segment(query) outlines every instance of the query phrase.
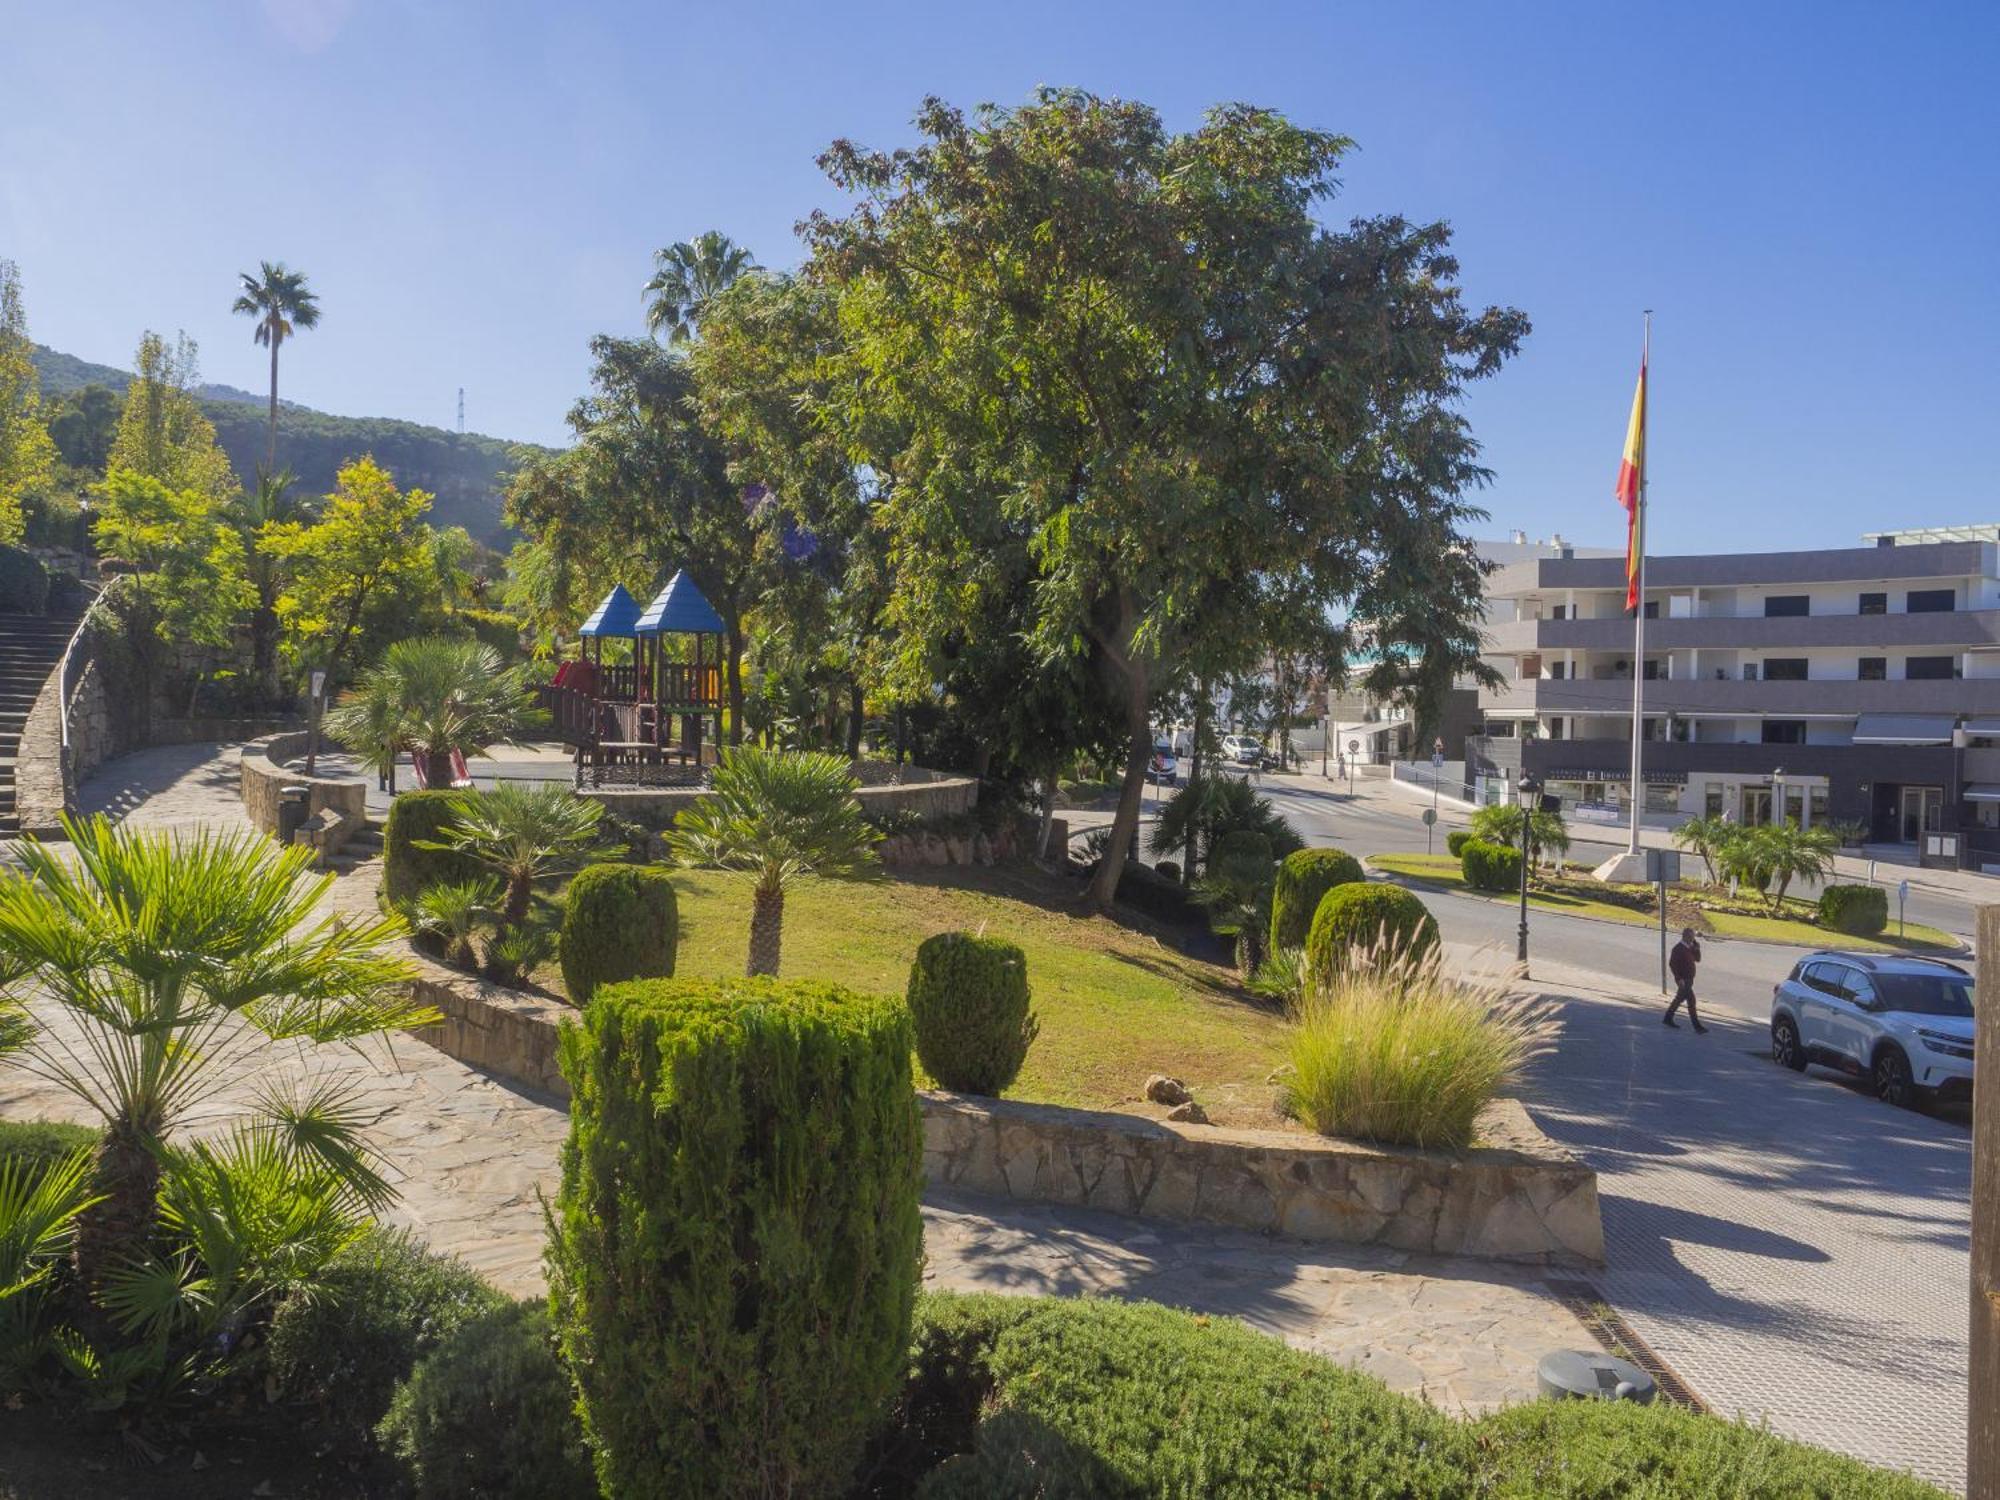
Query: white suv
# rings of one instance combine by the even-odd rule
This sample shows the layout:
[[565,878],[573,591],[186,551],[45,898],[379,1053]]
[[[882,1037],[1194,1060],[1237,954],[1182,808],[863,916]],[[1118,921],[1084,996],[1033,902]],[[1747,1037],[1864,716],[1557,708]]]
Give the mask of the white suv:
[[1915,1108],[1934,1098],[1969,1099],[1972,1089],[1974,1020],[1971,976],[1959,966],[1934,959],[1826,951],[1807,956],[1774,988],[1771,1013],[1772,1057],[1795,1071],[1816,1063],[1869,1079],[1879,1097],[1892,1104]]

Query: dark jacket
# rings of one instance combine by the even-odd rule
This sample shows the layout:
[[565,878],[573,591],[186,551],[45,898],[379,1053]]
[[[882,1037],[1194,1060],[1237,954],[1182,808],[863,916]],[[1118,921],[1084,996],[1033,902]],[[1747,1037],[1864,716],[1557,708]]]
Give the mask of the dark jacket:
[[1683,984],[1691,984],[1695,977],[1697,966],[1701,959],[1701,951],[1698,941],[1683,938],[1671,951],[1669,958],[1669,969],[1675,980]]

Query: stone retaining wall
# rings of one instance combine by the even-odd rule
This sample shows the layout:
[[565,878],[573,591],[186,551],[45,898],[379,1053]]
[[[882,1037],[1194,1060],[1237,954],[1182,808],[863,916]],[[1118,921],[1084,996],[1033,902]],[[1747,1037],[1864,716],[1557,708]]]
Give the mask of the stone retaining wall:
[[310,740],[306,730],[292,730],[246,744],[241,754],[241,794],[246,813],[255,827],[274,837],[278,829],[281,789],[288,785],[305,785],[309,788],[308,817],[328,811],[338,816],[338,824],[324,825],[309,838],[325,855],[335,852],[366,824],[366,782],[360,778],[310,777],[284,763],[303,755]]
[[[1110,1210],[1144,1217],[1217,1223],[1309,1240],[1372,1244],[1416,1252],[1554,1264],[1600,1263],[1605,1255],[1595,1172],[1539,1132],[1517,1101],[1501,1100],[1481,1118],[1481,1140],[1495,1142],[1462,1154],[1371,1146],[1285,1131],[1251,1131],[1158,1122],[1137,1116],[923,1091],[926,1172],[931,1181],[976,1193]],[[444,1022],[414,1034],[457,1059],[545,1095],[570,1097],[556,1063],[558,1029],[575,1011],[559,1001],[496,987],[420,958],[415,995],[443,1012]]]
[[[970,812],[977,802],[979,784],[976,778],[958,777],[912,767],[903,767],[901,782],[870,782],[862,767],[881,766],[883,775],[890,769],[878,762],[859,762],[856,767],[864,782],[855,793],[869,817],[880,820],[904,813],[927,821]],[[606,812],[661,828],[668,826],[680,812],[706,794],[702,789],[691,787],[610,786],[584,789],[578,794],[602,804]]]

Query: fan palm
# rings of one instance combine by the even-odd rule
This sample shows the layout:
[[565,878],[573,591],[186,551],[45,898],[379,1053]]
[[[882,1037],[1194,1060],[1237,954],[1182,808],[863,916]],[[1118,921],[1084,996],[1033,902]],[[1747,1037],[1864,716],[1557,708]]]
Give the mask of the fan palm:
[[328,732],[348,745],[367,768],[392,775],[398,753],[408,749],[423,754],[430,786],[450,786],[452,753],[483,756],[494,743],[514,742],[526,719],[529,707],[524,668],[504,668],[495,649],[476,641],[429,635],[395,643],[378,666],[365,673],[326,717]]
[[1788,886],[1796,879],[1822,879],[1834,869],[1835,837],[1822,827],[1803,829],[1793,820],[1782,824],[1746,829],[1723,848],[1723,867],[1742,882],[1752,885],[1767,895],[1773,912],[1781,911]]
[[232,305],[232,312],[256,318],[255,342],[270,349],[269,431],[266,469],[276,471],[279,345],[297,330],[316,328],[320,315],[316,295],[307,288],[305,273],[288,270],[283,263],[264,262],[257,274],[238,273],[242,290]]
[[490,878],[432,884],[400,908],[412,929],[440,941],[450,962],[469,968],[476,958],[474,940],[481,926],[498,916],[501,888],[499,882]]
[[1242,778],[1219,775],[1193,778],[1162,806],[1149,841],[1154,854],[1170,854],[1188,847],[1191,836],[1197,835],[1204,858],[1231,832],[1254,832],[1268,838],[1273,856],[1278,859],[1305,846],[1302,839],[1270,802]]
[[[1472,817],[1471,830],[1476,838],[1512,848],[1520,848],[1523,810],[1516,804],[1502,803],[1479,808]],[[1531,815],[1529,829],[1531,862],[1539,863],[1545,853],[1554,854],[1559,862],[1572,845],[1564,819],[1559,812],[1537,808]]]
[[1247,983],[1256,975],[1263,961],[1263,937],[1270,925],[1271,897],[1277,869],[1268,839],[1259,834],[1239,832],[1217,847],[1208,862],[1206,874],[1194,884],[1195,896],[1209,909],[1211,925],[1218,934],[1233,938],[1238,971]]
[[419,841],[422,847],[451,849],[468,855],[496,871],[506,884],[500,915],[502,940],[528,919],[535,883],[580,868],[597,841],[602,805],[575,795],[565,786],[543,782],[531,788],[503,785],[483,793],[466,793],[453,802],[451,819],[435,842]]
[[1718,815],[1693,818],[1674,829],[1670,837],[1677,846],[1694,851],[1702,860],[1709,884],[1718,883],[1718,861],[1724,847],[1743,832],[1741,828]]
[[19,847],[20,872],[0,876],[0,969],[9,987],[61,1012],[60,1021],[41,1028],[21,1053],[18,1065],[69,1092],[102,1118],[105,1128],[93,1162],[93,1191],[102,1197],[80,1220],[77,1265],[92,1288],[112,1267],[141,1257],[155,1222],[163,1143],[194,1107],[243,1073],[266,1038],[338,1042],[429,1023],[438,1015],[408,995],[408,968],[379,948],[401,923],[340,921],[317,910],[333,877],[311,875],[312,850],[278,846],[255,834],[189,836],[124,828],[97,819],[64,822],[73,850],[68,858],[31,839]]
[[648,300],[647,319],[649,329],[656,337],[665,329],[669,344],[687,343],[712,299],[741,275],[757,266],[749,252],[718,231],[710,230],[689,241],[677,242],[655,253],[655,271],[642,290]]
[[827,753],[769,751],[746,745],[725,752],[713,778],[712,794],[680,814],[666,838],[670,849],[684,863],[750,871],[755,874],[747,974],[776,975],[780,968],[785,888],[798,877],[865,878],[880,872],[875,850],[878,836],[854,795],[858,785],[846,760]]

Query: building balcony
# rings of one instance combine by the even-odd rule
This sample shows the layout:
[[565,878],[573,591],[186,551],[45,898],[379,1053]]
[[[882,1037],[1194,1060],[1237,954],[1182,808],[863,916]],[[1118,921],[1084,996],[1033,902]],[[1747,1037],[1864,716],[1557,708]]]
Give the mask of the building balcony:
[[[1982,540],[1918,545],[1783,552],[1649,556],[1645,562],[1648,591],[1848,583],[1857,585],[1920,580],[1995,576],[1995,546]],[[1493,575],[1493,592],[1514,592],[1530,586],[1539,591],[1625,589],[1624,557],[1606,558],[1542,559],[1500,570]]]
[[[1818,679],[1801,681],[1691,678],[1647,680],[1643,686],[1642,714],[1654,716],[1849,718],[1866,713],[1979,714],[2000,715],[2000,678],[1873,681]],[[1479,693],[1481,711],[1504,716],[1630,715],[1633,686],[1628,678],[1604,680],[1530,679]]]
[[[1687,649],[1738,650],[1844,648],[1871,650],[1929,647],[1952,651],[2000,647],[2000,609],[1935,613],[1833,614],[1798,616],[1713,616],[1647,619],[1644,642],[1648,653]],[[1487,650],[1495,654],[1562,651],[1631,652],[1634,625],[1629,617],[1614,618],[1512,621],[1486,626]]]
[[[1824,777],[1850,792],[1862,782],[1884,781],[1910,784],[1956,785],[1951,747],[1823,746],[1649,741],[1642,749],[1642,774],[1657,773],[1669,781],[1706,776],[1767,777],[1780,770],[1792,777]],[[1597,781],[1619,779],[1630,771],[1630,743],[1616,739],[1533,739],[1520,741],[1523,767],[1544,779]]]

